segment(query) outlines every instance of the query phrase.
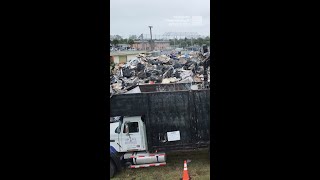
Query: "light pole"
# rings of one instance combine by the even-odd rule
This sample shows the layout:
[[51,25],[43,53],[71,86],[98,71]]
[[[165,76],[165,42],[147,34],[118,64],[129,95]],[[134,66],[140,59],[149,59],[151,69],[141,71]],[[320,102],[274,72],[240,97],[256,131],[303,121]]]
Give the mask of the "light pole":
[[192,39],[193,41],[193,37],[191,37],[191,46],[193,46]]
[[153,47],[152,44],[153,46],[152,41],[152,29],[151,31],[152,27],[153,26],[148,26],[150,29],[150,36],[151,38],[150,43],[150,47],[152,51],[153,49]]
[[144,47],[145,52],[146,50],[146,44],[143,37],[143,33],[142,35],[142,39]]

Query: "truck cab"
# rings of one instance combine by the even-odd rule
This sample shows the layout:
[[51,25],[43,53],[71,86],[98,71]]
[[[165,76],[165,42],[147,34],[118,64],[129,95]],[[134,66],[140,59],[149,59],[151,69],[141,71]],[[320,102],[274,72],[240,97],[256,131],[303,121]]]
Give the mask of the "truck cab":
[[147,146],[146,131],[146,127],[144,122],[142,121],[141,116],[136,116],[134,117],[125,117],[121,118],[119,122],[111,123],[110,124],[110,146],[111,146],[118,152],[127,152],[142,151],[146,151],[148,150]]
[[118,122],[110,123],[110,177],[112,177],[116,171],[122,170],[123,164],[129,168],[140,168],[154,166],[162,166],[167,165],[165,161],[166,157],[165,153],[160,152],[156,153],[149,153],[147,143],[146,129],[145,122],[143,121],[141,116],[136,116],[132,117],[122,117]]

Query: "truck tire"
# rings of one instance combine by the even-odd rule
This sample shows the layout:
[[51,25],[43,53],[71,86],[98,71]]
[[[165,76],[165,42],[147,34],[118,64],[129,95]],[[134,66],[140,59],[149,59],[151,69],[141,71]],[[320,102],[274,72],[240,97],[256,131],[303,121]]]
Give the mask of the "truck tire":
[[110,160],[110,177],[111,179],[114,175],[116,170],[114,163],[113,164],[112,160]]

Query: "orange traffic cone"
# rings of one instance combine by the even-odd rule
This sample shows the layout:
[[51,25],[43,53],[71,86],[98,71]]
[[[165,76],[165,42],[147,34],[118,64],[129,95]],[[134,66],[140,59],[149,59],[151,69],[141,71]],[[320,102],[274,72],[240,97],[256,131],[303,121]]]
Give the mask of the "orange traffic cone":
[[184,164],[183,176],[182,180],[190,180],[187,168],[187,163],[185,159]]

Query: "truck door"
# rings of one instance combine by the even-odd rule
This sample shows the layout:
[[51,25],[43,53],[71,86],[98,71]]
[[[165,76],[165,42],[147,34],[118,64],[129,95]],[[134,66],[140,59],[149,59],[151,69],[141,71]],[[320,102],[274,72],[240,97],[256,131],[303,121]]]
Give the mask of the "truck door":
[[121,150],[122,152],[129,151],[137,151],[142,149],[142,137],[139,123],[141,123],[137,121],[126,121],[124,124],[123,131],[122,129],[121,136],[121,146],[122,146]]

